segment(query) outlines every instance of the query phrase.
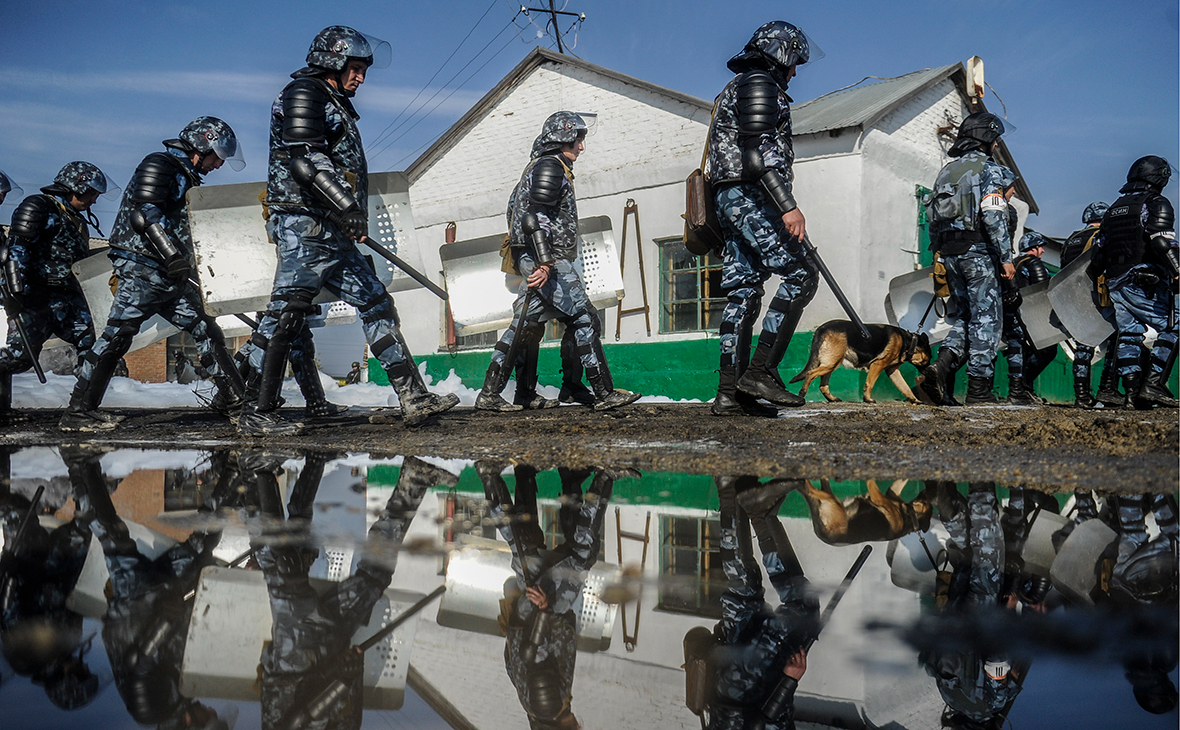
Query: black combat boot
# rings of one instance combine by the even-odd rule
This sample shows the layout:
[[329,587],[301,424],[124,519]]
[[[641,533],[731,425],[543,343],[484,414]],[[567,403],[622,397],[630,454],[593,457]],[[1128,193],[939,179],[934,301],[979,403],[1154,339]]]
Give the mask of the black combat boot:
[[271,338],[264,355],[261,371],[257,377],[258,394],[256,399],[250,399],[241,408],[237,428],[239,435],[264,437],[296,435],[303,430],[303,423],[282,418],[278,412],[282,382],[286,371],[290,349],[289,337],[284,328],[280,327]]
[[1142,384],[1139,390],[1139,402],[1149,407],[1153,405],[1168,408],[1176,408],[1178,404],[1177,400],[1173,398],[1166,388],[1163,381],[1163,373],[1148,366],[1142,378]]
[[737,390],[735,369],[731,367],[722,367],[720,371],[718,392],[711,406],[711,413],[716,416],[738,416],[743,415],[773,418],[778,415],[778,408],[761,402],[755,397]]
[[428,391],[417,368],[409,355],[408,349],[403,345],[403,350],[406,354],[407,360],[398,365],[386,369],[391,384],[398,395],[403,414],[403,424],[410,427],[420,425],[432,416],[442,413],[459,404],[459,397],[454,394],[437,395]]
[[1000,402],[993,392],[993,382],[994,376],[975,376],[969,375],[968,382],[968,391],[966,399],[966,405],[996,404]]
[[99,412],[98,407],[104,395],[115,368],[121,358],[111,349],[109,349],[96,359],[88,381],[79,380],[72,392],[69,404],[59,423],[59,429],[68,432],[88,432],[114,429],[124,418],[120,416]]
[[1097,402],[1090,391],[1090,378],[1074,375],[1075,406],[1083,408],[1092,409]]
[[791,332],[768,333],[764,330],[760,336],[748,369],[737,381],[737,389],[742,392],[778,405],[793,407],[802,406],[806,400],[797,394],[786,390],[777,372],[778,365],[781,361],[791,337]]
[[485,381],[474,405],[475,410],[502,412],[521,411],[522,407],[508,402],[500,395],[508,381],[509,369],[506,362],[497,362],[493,361],[489,365],[485,375]]
[[1140,369],[1131,373],[1121,375],[1124,394],[1123,408],[1139,410],[1146,410],[1151,408],[1153,404],[1149,401],[1142,399],[1140,395],[1141,388],[1143,381],[1143,373]]
[[553,408],[560,405],[560,401],[556,399],[549,399],[538,394],[536,389],[538,380],[537,370],[539,357],[539,342],[532,342],[525,350],[523,358],[518,359],[516,367],[516,377],[517,385],[513,403],[527,410],[537,410]]
[[1121,408],[1124,404],[1124,396],[1119,391],[1118,384],[1119,378],[1117,361],[1113,351],[1107,353],[1103,363],[1099,386],[1095,399],[1099,403],[1108,408]]
[[296,380],[305,399],[304,416],[305,420],[310,420],[330,418],[341,414],[349,410],[349,406],[333,403],[328,400],[319,376],[318,370],[315,366],[314,358],[304,357],[302,367],[295,371]]
[[1034,405],[1036,402],[1027,389],[1022,377],[1018,375],[1015,376],[1009,375],[1009,390],[1007,398],[1007,403],[1013,405]]
[[962,405],[953,398],[954,384],[954,377],[961,363],[958,353],[951,349],[941,347],[935,362],[926,369],[922,383],[916,387],[934,404],[940,406],[958,406]]
[[633,403],[640,398],[641,394],[613,387],[613,382],[606,359],[600,359],[598,369],[586,373],[594,392],[596,400],[592,408],[597,411],[610,410]]
[[[576,403],[588,406],[593,406],[595,399],[593,392],[582,382],[584,371],[581,360],[576,351],[576,345],[573,335],[573,330],[567,329],[560,344],[560,357],[562,364],[562,383],[558,399],[562,403]],[[596,316],[595,323],[599,322]]]

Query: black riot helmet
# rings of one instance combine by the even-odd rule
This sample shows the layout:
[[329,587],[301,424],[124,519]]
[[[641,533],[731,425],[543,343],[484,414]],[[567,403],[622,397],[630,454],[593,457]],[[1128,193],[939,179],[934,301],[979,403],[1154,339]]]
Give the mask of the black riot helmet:
[[1091,203],[1084,209],[1082,217],[1083,224],[1088,225],[1100,223],[1105,215],[1110,206],[1106,203],[1101,201],[1096,201]]
[[788,67],[815,61],[823,57],[824,53],[801,29],[786,21],[771,21],[758,28],[741,52],[727,62],[727,67],[736,74],[755,69],[767,70],[773,76],[780,87],[786,89],[789,81],[785,74]]
[[324,75],[333,75],[337,81],[336,86],[339,92],[347,97],[355,96],[355,92],[345,89],[342,76],[350,60],[359,60],[369,67],[385,68],[389,65],[391,57],[391,48],[389,43],[346,26],[337,25],[325,28],[316,35],[307,54],[306,61],[311,72]]
[[1161,191],[1168,184],[1172,171],[1172,167],[1166,159],[1153,155],[1148,155],[1137,160],[1133,163],[1127,175],[1127,183],[1119,192],[1128,193],[1138,190],[1151,190],[1155,192]]
[[188,123],[180,132],[177,139],[165,140],[164,145],[182,150],[187,153],[197,153],[203,156],[211,153],[230,165],[235,171],[240,171],[246,164],[237,138],[231,127],[221,119],[209,116],[201,116]]
[[997,116],[988,112],[977,112],[966,117],[960,124],[956,140],[948,152],[950,157],[959,157],[968,152],[979,149],[988,152],[991,147],[1007,130],[1004,121]]

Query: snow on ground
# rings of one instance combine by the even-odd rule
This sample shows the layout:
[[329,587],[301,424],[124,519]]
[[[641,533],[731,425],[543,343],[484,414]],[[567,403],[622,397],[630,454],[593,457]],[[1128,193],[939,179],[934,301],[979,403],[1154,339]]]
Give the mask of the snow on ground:
[[[127,378],[112,378],[102,405],[107,408],[119,409],[136,408],[202,408],[214,394],[213,384],[207,381],[199,381],[186,385],[173,382],[161,383],[144,383]],[[17,408],[65,408],[76,381],[75,376],[46,373],[47,384],[40,384],[32,372],[13,375],[13,405]],[[388,407],[398,405],[398,398],[391,387],[368,383],[340,386],[335,379],[320,372],[320,379],[328,400],[338,404],[365,407]],[[440,394],[457,394],[463,406],[473,406],[480,389],[467,387],[453,369],[446,378],[437,381],[425,372],[426,366],[424,362],[418,367],[430,391]],[[289,378],[284,384],[282,392],[288,406],[301,407],[305,402],[294,380]],[[644,395],[639,403],[700,403],[697,399],[676,400],[660,395]],[[558,398],[559,387],[543,385],[537,391],[546,398]],[[510,402],[515,394],[515,381],[510,381],[503,395]]]

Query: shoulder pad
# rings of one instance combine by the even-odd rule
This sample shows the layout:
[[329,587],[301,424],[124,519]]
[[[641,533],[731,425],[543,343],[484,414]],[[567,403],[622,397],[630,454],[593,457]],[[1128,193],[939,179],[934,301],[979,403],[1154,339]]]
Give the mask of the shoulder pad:
[[532,185],[530,191],[530,198],[534,203],[544,206],[554,206],[559,202],[561,195],[561,190],[565,175],[565,171],[560,161],[551,156],[543,156],[537,160],[531,171]]
[[1042,260],[1035,256],[1028,256],[1029,260],[1023,263],[1029,284],[1034,284],[1042,282],[1050,278],[1047,268]]
[[48,196],[41,194],[25,197],[14,212],[12,218],[10,232],[10,236],[31,240],[37,238],[43,231],[49,217],[57,210],[57,206]]
[[1170,200],[1162,195],[1155,195],[1146,202],[1147,213],[1145,225],[1145,229],[1151,233],[1174,230],[1175,224],[1175,216],[1173,207]]
[[287,86],[282,95],[283,129],[283,141],[305,143],[323,140],[325,136],[326,122],[326,107],[329,101],[327,94],[317,80],[309,78],[297,79]]
[[175,185],[175,178],[180,172],[178,163],[171,154],[164,152],[156,152],[147,156],[136,169],[129,187],[131,191],[130,199],[139,203],[148,203],[161,204],[169,200],[171,191]]
[[750,71],[738,77],[736,108],[739,135],[744,137],[764,134],[774,130],[778,121],[778,102],[779,88],[770,75],[764,71]]

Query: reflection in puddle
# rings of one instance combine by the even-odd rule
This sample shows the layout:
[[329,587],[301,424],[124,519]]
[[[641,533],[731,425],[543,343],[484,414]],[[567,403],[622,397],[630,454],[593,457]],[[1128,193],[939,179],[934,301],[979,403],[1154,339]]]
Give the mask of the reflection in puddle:
[[613,468],[547,469],[506,462],[247,450],[137,451],[65,446],[0,454],[0,515],[4,520],[0,687],[13,727],[389,727],[790,727],[793,721],[838,727],[983,728],[1034,725],[1176,727],[1176,495],[1053,494],[986,483],[817,481],[638,472]]

